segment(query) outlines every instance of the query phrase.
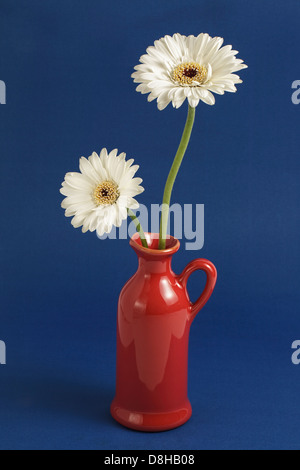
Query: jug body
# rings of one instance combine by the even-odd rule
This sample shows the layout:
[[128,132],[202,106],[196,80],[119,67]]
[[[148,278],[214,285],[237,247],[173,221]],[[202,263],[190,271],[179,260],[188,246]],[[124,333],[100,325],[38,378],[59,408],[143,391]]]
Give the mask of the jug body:
[[[188,351],[190,327],[197,312],[206,303],[212,292],[216,281],[216,272],[214,266],[206,260],[196,260],[189,265],[181,275],[176,275],[171,268],[172,257],[179,249],[179,241],[171,237],[168,241],[167,248],[161,251],[157,249],[157,237],[147,233],[149,249],[142,247],[137,236],[129,242],[138,255],[139,263],[137,272],[124,286],[119,299],[117,329],[117,368],[116,395],[111,407],[112,416],[120,423],[130,428],[143,431],[163,431],[183,425],[191,417],[192,409],[188,397]],[[205,290],[195,305],[190,301],[186,286],[189,275],[196,269],[202,269],[206,271],[208,279]]]

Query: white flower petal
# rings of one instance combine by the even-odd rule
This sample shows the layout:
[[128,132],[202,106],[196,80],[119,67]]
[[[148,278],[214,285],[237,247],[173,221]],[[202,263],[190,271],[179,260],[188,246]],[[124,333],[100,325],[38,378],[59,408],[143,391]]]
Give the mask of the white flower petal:
[[200,100],[198,99],[192,98],[194,97],[190,97],[188,98],[189,104],[192,108],[196,108],[198,105]]
[[206,90],[207,92],[207,94],[203,95],[200,99],[205,103],[211,106],[215,104],[215,98],[213,94],[210,91]]
[[103,181],[105,181],[107,178],[107,173],[99,157],[95,151],[89,158],[89,161],[93,167],[97,174],[101,179]]
[[79,165],[81,173],[86,176],[93,182],[97,184],[99,182],[99,178],[96,171],[95,170],[91,164],[85,157],[81,157],[80,161],[80,165]]
[[64,201],[64,202],[66,205],[70,205],[83,202],[91,202],[92,200],[91,195],[84,193],[81,191],[76,192],[78,193],[73,193],[72,195],[67,197]]
[[61,190],[60,188],[60,193],[66,196],[71,196],[75,195],[79,193],[83,195],[83,196],[91,194],[92,188],[79,189],[75,189],[74,187],[69,186],[69,184],[67,183],[63,183]]
[[75,228],[79,228],[83,223],[85,219],[85,215],[77,215],[75,216],[74,216],[71,222],[72,226]]
[[62,208],[66,209],[65,213],[66,217],[69,217],[76,214],[79,215],[87,214],[92,211],[94,210],[94,204],[91,202],[84,202],[73,204],[69,204],[65,205],[63,200],[62,205],[61,203]]
[[91,232],[95,231],[98,223],[97,216],[98,215],[94,212],[90,212],[85,218],[82,225],[82,232],[85,233],[88,231],[92,231]]
[[139,204],[134,198],[128,197],[127,203],[127,207],[134,210],[134,209],[138,209],[139,208]]
[[[127,213],[127,208],[124,204],[123,206],[118,200],[117,203],[117,209],[119,214],[123,221],[124,220],[126,219],[128,214]],[[127,203],[127,198],[126,201]]]
[[68,173],[65,175],[65,179],[64,183],[66,183],[71,187],[75,188],[76,189],[90,189],[92,186],[92,184],[89,178],[88,178],[84,175],[83,174],[74,172],[75,173]]

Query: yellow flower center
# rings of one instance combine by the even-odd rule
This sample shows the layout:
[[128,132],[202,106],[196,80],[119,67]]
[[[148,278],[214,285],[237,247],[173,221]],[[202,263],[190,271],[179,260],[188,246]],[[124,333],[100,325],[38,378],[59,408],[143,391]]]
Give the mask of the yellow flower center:
[[119,193],[118,187],[114,182],[110,181],[104,181],[97,186],[94,191],[94,199],[97,206],[104,205],[111,205],[115,203],[119,197],[120,195],[120,191]]
[[200,85],[204,83],[207,79],[208,71],[206,67],[199,64],[195,62],[184,63],[179,65],[173,70],[172,75],[172,79],[181,85]]

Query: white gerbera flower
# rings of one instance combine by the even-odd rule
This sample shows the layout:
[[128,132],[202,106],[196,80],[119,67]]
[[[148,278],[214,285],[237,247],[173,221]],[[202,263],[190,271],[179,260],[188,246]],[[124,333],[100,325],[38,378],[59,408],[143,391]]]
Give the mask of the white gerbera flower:
[[157,99],[158,109],[163,110],[171,101],[174,108],[179,108],[187,98],[190,106],[194,108],[198,105],[200,100],[210,105],[215,105],[215,99],[212,92],[222,95],[226,92],[237,92],[235,84],[242,83],[240,77],[234,73],[247,67],[242,60],[235,58],[239,51],[232,50],[232,46],[221,47],[224,40],[219,37],[213,38],[203,33],[196,37],[192,35],[187,37],[177,33],[172,37],[168,35],[154,43],[140,59],[141,64],[137,65],[133,74],[134,82],[139,83],[137,90],[143,94],[149,93],[148,102]]
[[98,236],[102,236],[105,233],[110,233],[113,226],[120,227],[122,223],[127,217],[127,209],[137,209],[139,205],[134,197],[145,190],[139,185],[143,182],[141,178],[133,178],[139,168],[138,164],[133,166],[134,160],[125,160],[126,154],[123,153],[117,156],[118,152],[117,148],[108,154],[107,150],[103,148],[99,157],[95,152],[87,159],[83,157],[80,160],[80,169],[81,173],[67,173],[60,192],[66,197],[62,203],[62,208],[65,209],[65,215],[73,218],[71,223],[76,228],[82,226],[82,232],[92,231],[97,231]]

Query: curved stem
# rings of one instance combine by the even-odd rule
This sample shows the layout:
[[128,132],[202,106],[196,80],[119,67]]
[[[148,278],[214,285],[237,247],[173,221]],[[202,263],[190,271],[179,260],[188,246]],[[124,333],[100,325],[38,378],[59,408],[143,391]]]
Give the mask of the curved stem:
[[141,241],[143,247],[148,248],[148,244],[143,230],[140,223],[138,218],[131,209],[127,208],[127,211],[129,216],[135,224],[137,231],[139,234]]
[[195,108],[189,106],[188,110],[188,114],[185,126],[180,144],[178,149],[172,166],[167,180],[164,192],[160,226],[160,230],[159,249],[165,249],[166,245],[167,229],[168,223],[170,202],[174,184],[189,142],[191,135],[195,118]]

